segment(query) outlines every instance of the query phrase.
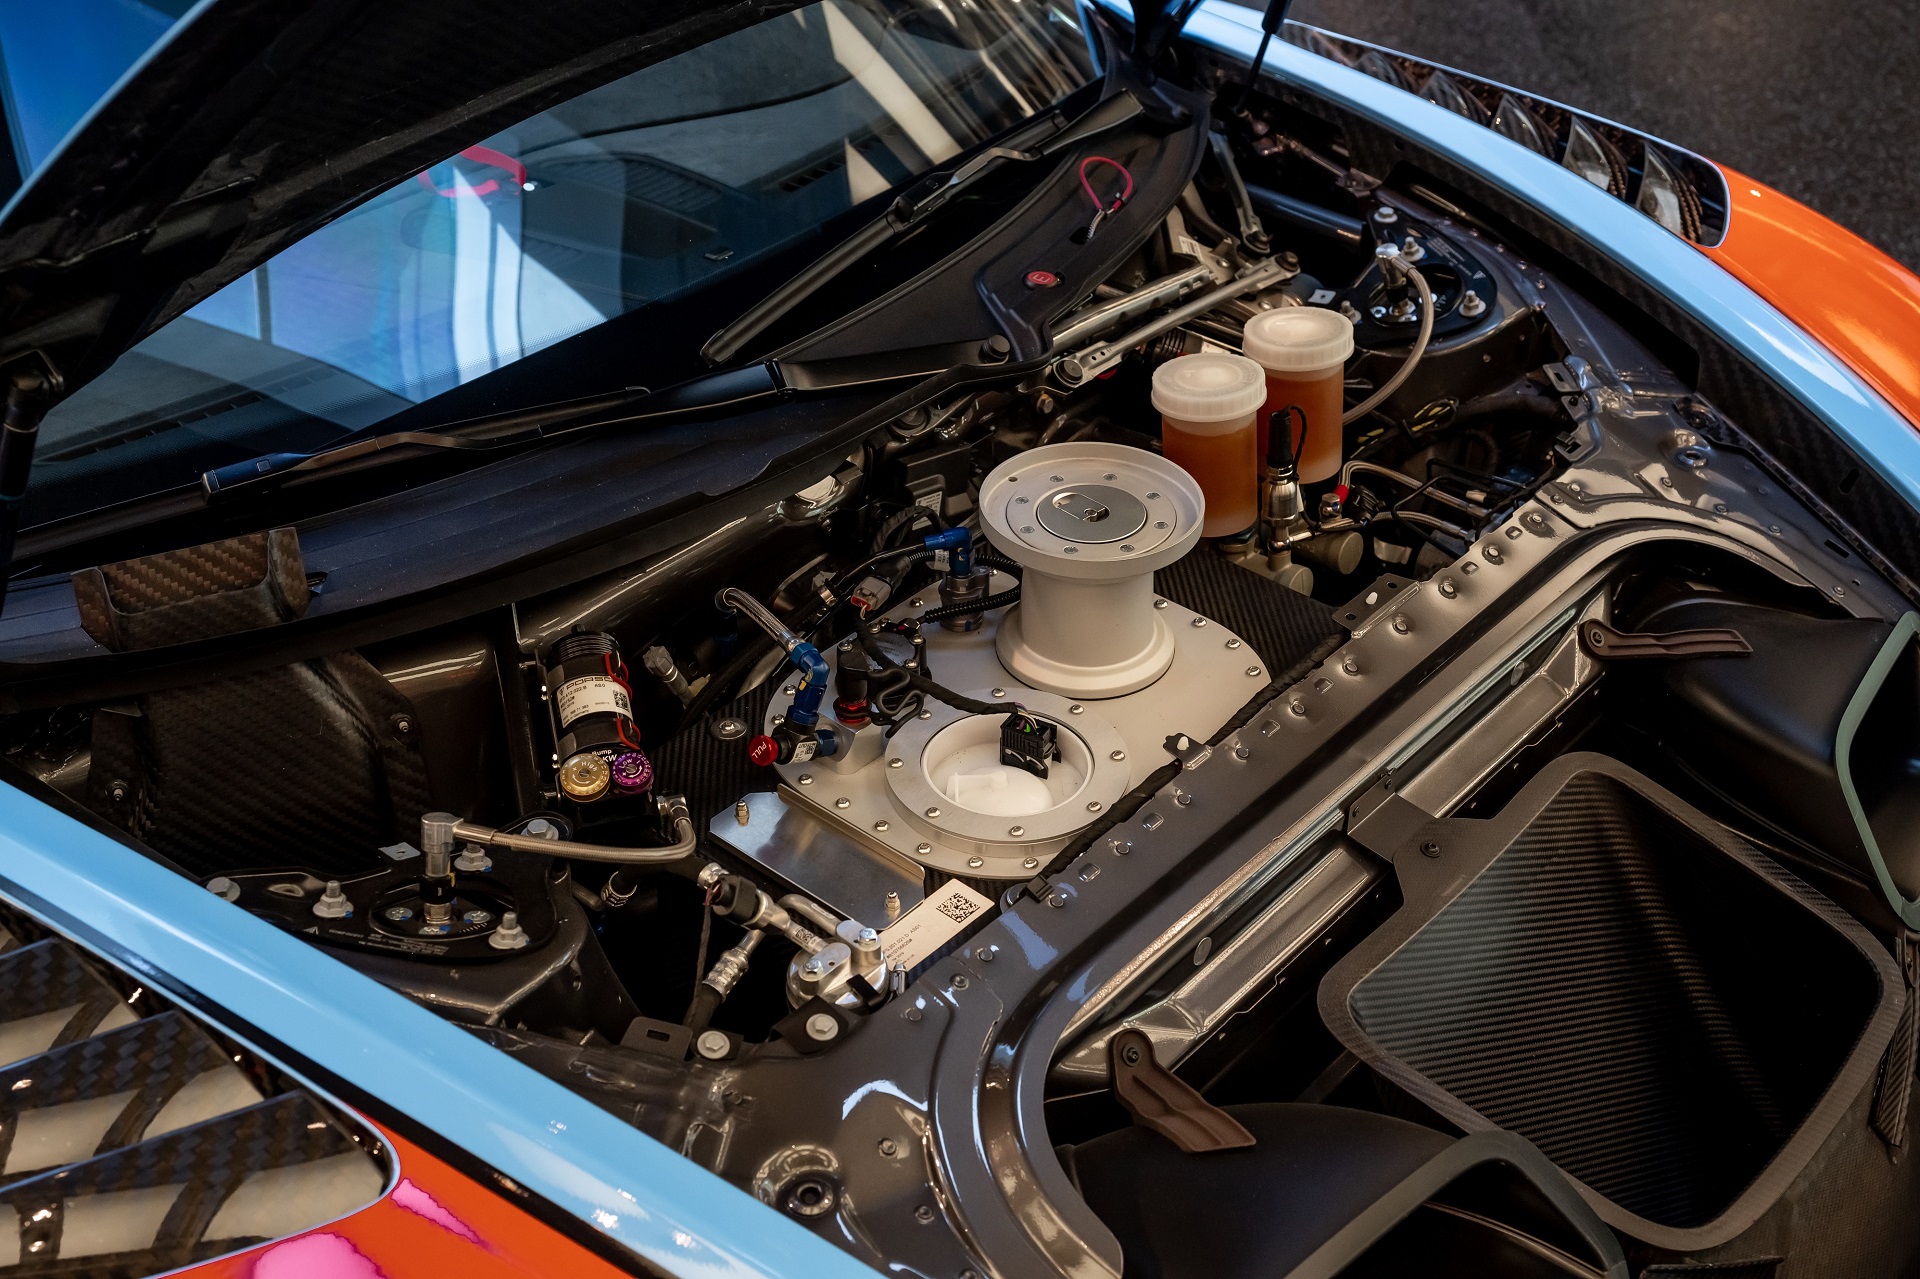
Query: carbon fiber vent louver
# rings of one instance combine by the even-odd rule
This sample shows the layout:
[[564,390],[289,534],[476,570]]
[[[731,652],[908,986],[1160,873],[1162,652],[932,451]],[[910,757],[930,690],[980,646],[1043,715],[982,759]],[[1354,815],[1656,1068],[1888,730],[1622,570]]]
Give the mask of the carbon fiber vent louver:
[[379,1140],[263,1062],[226,1044],[202,1023],[127,982],[74,946],[0,906],[0,1276],[86,1276],[90,1279],[137,1279],[292,1235],[358,1210],[380,1197],[389,1179]]
[[1725,236],[1728,196],[1724,175],[1711,162],[1663,141],[1563,105],[1452,69],[1290,20],[1282,36],[1291,43],[1358,70],[1490,128],[1577,173],[1682,237],[1710,248]]

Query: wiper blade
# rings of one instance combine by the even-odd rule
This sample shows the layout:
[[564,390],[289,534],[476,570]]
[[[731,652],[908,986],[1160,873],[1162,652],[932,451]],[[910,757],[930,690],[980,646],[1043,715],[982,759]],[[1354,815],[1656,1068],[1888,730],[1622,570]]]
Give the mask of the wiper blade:
[[982,150],[952,170],[934,173],[903,192],[882,216],[869,223],[773,291],[709,339],[700,354],[712,364],[722,364],[738,353],[744,346],[851,266],[924,220],[986,174],[1006,163],[1039,160],[1142,114],[1143,106],[1130,92],[1123,91],[1102,100],[1073,121],[1064,123],[1055,115],[1043,116],[1006,138],[1005,143]]

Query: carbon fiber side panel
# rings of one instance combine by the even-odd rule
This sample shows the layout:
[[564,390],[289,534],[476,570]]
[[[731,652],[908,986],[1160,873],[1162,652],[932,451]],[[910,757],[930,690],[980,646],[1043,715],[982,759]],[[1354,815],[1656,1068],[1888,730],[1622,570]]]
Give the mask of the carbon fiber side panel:
[[[296,862],[326,874],[347,875],[377,863],[376,848],[413,837],[432,802],[413,707],[365,659],[349,651],[318,660],[146,695],[133,703],[101,707],[94,713],[88,806],[190,873],[202,876],[245,867]],[[85,626],[98,642],[117,649],[143,649],[273,624],[304,612],[308,591],[293,530],[283,529],[83,571],[74,577]]]
[[1581,1184],[1609,1223],[1653,1245],[1685,1252],[1723,1245],[1763,1216],[1825,1144],[1856,1137],[1841,1121],[1870,1087],[1904,995],[1897,970],[1879,945],[1837,908],[1631,770],[1595,755],[1559,759],[1495,820],[1430,822],[1393,853],[1409,906],[1328,975],[1320,1005],[1337,1037],[1382,1073],[1464,1128],[1507,1128],[1528,1138]]
[[1175,563],[1155,572],[1155,588],[1162,596],[1229,629],[1251,646],[1271,672],[1288,672],[1331,636],[1343,633],[1331,608],[1226,560],[1204,544]]

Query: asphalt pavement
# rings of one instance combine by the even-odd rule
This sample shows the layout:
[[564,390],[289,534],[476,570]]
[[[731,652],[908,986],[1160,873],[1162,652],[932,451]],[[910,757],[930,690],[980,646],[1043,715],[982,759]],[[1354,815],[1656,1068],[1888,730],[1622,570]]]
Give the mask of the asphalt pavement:
[[1296,0],[1291,17],[1556,99],[1685,146],[1775,186],[1860,234],[1920,271],[1920,5],[1913,0],[1348,0]]

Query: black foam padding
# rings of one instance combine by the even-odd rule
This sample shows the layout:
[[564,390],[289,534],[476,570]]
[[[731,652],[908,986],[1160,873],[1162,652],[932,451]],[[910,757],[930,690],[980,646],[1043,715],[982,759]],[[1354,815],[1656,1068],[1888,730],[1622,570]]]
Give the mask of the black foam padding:
[[1225,628],[1245,641],[1274,675],[1293,669],[1332,637],[1343,634],[1331,608],[1224,558],[1204,543],[1177,562],[1154,573],[1157,593]]
[[1780,891],[1785,872],[1753,873],[1764,858],[1737,859],[1614,775],[1575,773],[1477,878],[1351,990],[1351,1008],[1371,1054],[1383,1052],[1419,1072],[1446,1114],[1447,1099],[1534,1142],[1557,1166],[1635,1216],[1668,1228],[1697,1228],[1716,1219],[1767,1169],[1846,1067],[1882,996],[1873,965],[1841,927],[1839,912],[1804,890]]

